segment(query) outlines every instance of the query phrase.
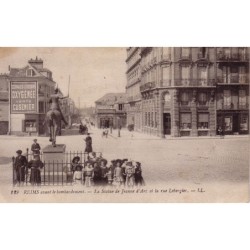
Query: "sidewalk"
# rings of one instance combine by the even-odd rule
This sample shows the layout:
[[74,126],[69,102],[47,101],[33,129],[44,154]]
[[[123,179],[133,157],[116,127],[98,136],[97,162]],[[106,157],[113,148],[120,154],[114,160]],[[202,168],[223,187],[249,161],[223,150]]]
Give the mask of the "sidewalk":
[[138,140],[191,140],[208,139],[231,139],[246,138],[250,139],[249,135],[226,135],[222,138],[219,135],[215,136],[200,136],[195,137],[191,136],[181,137],[175,137],[167,136],[164,138],[159,137],[154,135],[146,134],[141,132],[137,132],[135,131],[131,132],[126,129],[122,129],[120,132],[120,137],[118,137],[118,131],[113,129],[112,134],[110,134],[110,130],[108,136],[109,136],[115,139],[124,138]]

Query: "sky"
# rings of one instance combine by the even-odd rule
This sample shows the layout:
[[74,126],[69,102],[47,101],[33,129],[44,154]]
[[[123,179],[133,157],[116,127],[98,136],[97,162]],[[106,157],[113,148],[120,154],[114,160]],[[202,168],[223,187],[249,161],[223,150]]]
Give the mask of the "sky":
[[104,94],[112,92],[125,92],[126,78],[126,65],[125,61],[126,57],[126,49],[117,47],[107,48],[109,47],[81,48],[16,48],[10,47],[8,48],[0,48],[0,73],[7,73],[9,65],[14,68],[23,67],[27,65],[29,59],[37,57],[43,59],[44,63],[44,67],[50,69],[53,74],[53,79],[66,96],[68,92],[68,88],[69,76],[70,76],[70,89],[69,94],[79,108],[79,99],[80,101],[80,107],[89,106],[94,106],[97,99],[101,98]]

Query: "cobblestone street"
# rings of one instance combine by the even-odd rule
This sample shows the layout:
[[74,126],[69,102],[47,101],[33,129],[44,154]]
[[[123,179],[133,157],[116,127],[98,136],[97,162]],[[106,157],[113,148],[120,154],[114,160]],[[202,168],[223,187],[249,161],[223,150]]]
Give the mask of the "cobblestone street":
[[[103,157],[109,161],[113,159],[122,158],[126,158],[142,162],[143,172],[143,176],[148,187],[168,187],[170,186],[179,188],[186,187],[202,187],[206,189],[215,192],[216,196],[221,196],[222,200],[224,194],[236,196],[238,192],[247,193],[248,189],[249,159],[249,142],[247,137],[225,137],[225,139],[215,138],[201,138],[193,139],[189,138],[167,140],[148,135],[136,133],[131,133],[124,130],[121,131],[121,137],[118,137],[118,132],[114,130],[112,134],[105,138],[101,136],[101,131],[96,129],[90,131],[93,141],[93,147],[94,151],[103,153]],[[17,149],[23,149],[30,148],[33,137],[21,137],[3,136],[1,139],[1,172],[0,179],[2,184],[11,184],[11,169],[10,156],[14,156]],[[78,135],[58,137],[58,143],[66,143],[66,151],[84,151],[84,136]],[[39,136],[38,140],[42,148],[48,144],[48,138]]]

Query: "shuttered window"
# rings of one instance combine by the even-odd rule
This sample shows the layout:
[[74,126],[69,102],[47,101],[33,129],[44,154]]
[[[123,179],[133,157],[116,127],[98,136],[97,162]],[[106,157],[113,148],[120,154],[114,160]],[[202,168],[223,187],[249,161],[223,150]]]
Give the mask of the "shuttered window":
[[191,113],[181,113],[180,116],[180,128],[183,129],[191,129]]
[[209,125],[209,114],[207,113],[201,113],[199,114],[198,115],[198,129],[208,129]]

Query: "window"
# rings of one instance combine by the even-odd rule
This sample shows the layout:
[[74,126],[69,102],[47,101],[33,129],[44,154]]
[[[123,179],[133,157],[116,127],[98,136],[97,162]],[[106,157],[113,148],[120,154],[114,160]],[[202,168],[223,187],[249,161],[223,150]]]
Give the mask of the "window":
[[34,72],[33,69],[27,69],[26,74],[28,76],[34,76]]
[[162,73],[163,85],[166,86],[170,86],[170,78],[171,80],[170,75],[170,67],[163,67],[162,69]]
[[207,67],[198,67],[198,80],[201,86],[202,84],[202,86],[206,85],[207,79]]
[[198,129],[208,129],[209,127],[209,114],[207,113],[201,113],[199,114],[198,115]]
[[231,106],[231,91],[229,90],[224,90],[223,95],[224,99],[223,97],[224,107],[225,108],[230,108]]
[[239,83],[247,83],[247,79],[246,68],[245,66],[240,66],[239,69]]
[[150,120],[151,122],[150,118],[151,120],[150,116],[150,112],[148,112],[148,126],[150,126]]
[[155,126],[157,129],[157,112],[155,112]]
[[172,48],[168,47],[163,47],[162,50],[162,55],[163,59],[170,59],[170,49]]
[[239,108],[246,108],[247,102],[246,90],[239,90]]
[[247,131],[248,129],[248,115],[246,114],[241,114],[240,121],[240,130],[243,131]]
[[207,101],[207,93],[205,92],[202,92],[198,93],[198,101],[200,105],[206,105]]
[[181,113],[180,116],[180,128],[183,129],[191,129],[191,113]]
[[151,126],[154,127],[154,116],[152,111],[151,116]]
[[39,113],[45,113],[44,104],[44,102],[40,101],[39,102]]
[[188,84],[190,79],[190,67],[188,65],[184,65],[182,66],[181,67],[181,75],[182,83],[184,84]]
[[181,105],[188,105],[189,103],[189,93],[187,92],[182,92],[181,95]]
[[224,119],[224,123],[225,131],[232,131],[232,116],[225,116]]
[[123,110],[123,104],[118,104],[118,110],[121,111]]
[[200,47],[199,49],[198,58],[205,58],[207,54],[207,48],[205,47]]
[[189,58],[190,56],[190,48],[184,47],[182,47],[181,50],[181,57],[185,58]]
[[34,120],[25,120],[25,132],[36,132],[37,130],[36,125],[36,121]]
[[147,126],[147,112],[145,112],[145,126]]

